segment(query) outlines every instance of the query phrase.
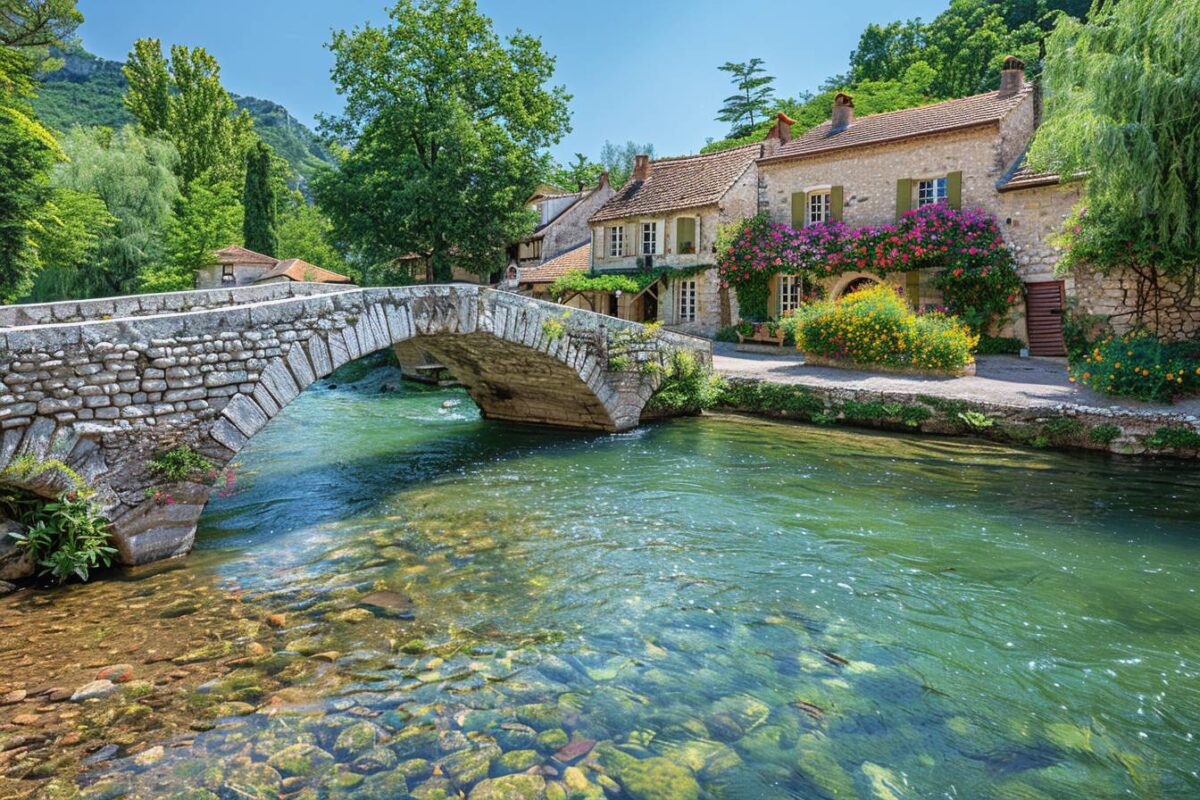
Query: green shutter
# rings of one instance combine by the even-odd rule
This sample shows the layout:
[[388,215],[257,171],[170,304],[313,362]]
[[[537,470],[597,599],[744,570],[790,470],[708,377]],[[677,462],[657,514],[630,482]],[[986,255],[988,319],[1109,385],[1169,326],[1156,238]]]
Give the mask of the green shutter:
[[791,200],[791,224],[793,228],[798,229],[804,226],[805,221],[806,199],[806,194],[802,192],[793,193]]
[[915,309],[920,306],[920,275],[919,271],[913,270],[905,272],[905,292],[910,305]]
[[962,201],[962,172],[958,171],[949,173],[946,178],[947,198],[947,202],[951,209],[961,209]]
[[897,181],[896,198],[896,217],[897,221],[904,212],[911,210],[912,206],[912,183],[911,179],[901,179]]
[[843,187],[839,185],[831,187],[830,198],[830,218],[832,221],[839,222],[843,221],[843,212],[844,196]]

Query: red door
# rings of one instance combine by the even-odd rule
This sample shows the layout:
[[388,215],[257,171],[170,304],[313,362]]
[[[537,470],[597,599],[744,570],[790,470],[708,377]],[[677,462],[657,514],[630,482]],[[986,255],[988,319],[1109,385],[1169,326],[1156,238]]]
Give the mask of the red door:
[[1027,325],[1029,341],[1029,351],[1031,356],[1066,356],[1066,351],[1062,328],[1065,297],[1064,285],[1062,281],[1045,281],[1026,284]]

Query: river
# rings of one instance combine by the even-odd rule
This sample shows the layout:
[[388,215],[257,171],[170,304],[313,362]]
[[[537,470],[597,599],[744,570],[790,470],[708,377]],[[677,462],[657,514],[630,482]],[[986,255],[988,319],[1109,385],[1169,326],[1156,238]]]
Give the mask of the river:
[[959,439],[874,434],[726,416],[681,419],[617,435],[568,433],[485,422],[463,392],[403,386],[385,369],[336,386],[327,381],[306,392],[249,444],[238,459],[235,480],[208,507],[191,557],[90,584],[0,600],[0,689],[75,688],[107,664],[130,664],[133,678],[112,695],[84,703],[24,700],[25,723],[0,726],[1,795],[116,797],[322,797],[623,798],[665,800],[696,798],[1177,798],[1200,796],[1200,470],[1191,465],[1019,450]]

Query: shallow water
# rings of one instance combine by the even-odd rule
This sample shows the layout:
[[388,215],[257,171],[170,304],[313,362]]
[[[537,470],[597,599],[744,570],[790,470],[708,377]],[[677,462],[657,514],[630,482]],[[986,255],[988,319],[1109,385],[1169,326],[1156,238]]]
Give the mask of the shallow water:
[[[355,386],[306,392],[242,452],[233,494],[211,502],[186,570],[148,571],[105,586],[75,587],[14,607],[30,625],[86,607],[98,620],[127,605],[120,646],[90,658],[133,661],[155,687],[163,723],[121,726],[129,692],[79,706],[93,734],[79,745],[91,750],[116,737],[118,750],[76,778],[94,797],[118,789],[139,797],[190,796],[432,797],[465,794],[490,775],[534,769],[579,797],[1018,798],[1192,797],[1200,793],[1200,605],[1200,470],[1190,466],[1024,451],[958,440],[874,435],[729,417],[678,420],[621,435],[573,434],[484,422],[460,391],[415,389],[379,394],[379,374]],[[166,619],[156,615],[181,597],[198,599],[201,610]],[[180,658],[215,643],[213,658]],[[588,741],[554,757],[568,738]]]

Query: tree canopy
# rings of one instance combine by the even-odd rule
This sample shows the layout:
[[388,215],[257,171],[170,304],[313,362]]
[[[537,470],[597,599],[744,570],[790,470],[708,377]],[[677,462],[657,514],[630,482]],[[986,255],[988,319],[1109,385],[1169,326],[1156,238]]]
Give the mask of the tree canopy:
[[319,177],[314,186],[317,199],[329,215],[339,238],[351,242],[368,262],[385,262],[412,252],[428,257],[434,279],[448,280],[453,264],[483,274],[503,268],[505,245],[530,231],[533,216],[522,206],[543,173],[541,152],[569,130],[566,91],[561,87],[547,87],[556,63],[537,38],[518,32],[502,41],[472,0],[403,0],[389,10],[389,25],[336,32],[330,45],[336,61],[332,74],[337,91],[346,98],[344,113],[320,119],[322,132],[347,151],[338,168]]
[[243,239],[248,249],[275,257],[278,245],[276,226],[277,207],[276,187],[272,180],[272,149],[260,140],[248,153],[243,198]]
[[726,98],[716,120],[728,123],[731,127],[730,137],[743,136],[753,130],[757,124],[768,117],[774,104],[773,85],[775,78],[766,74],[763,59],[752,58],[746,62],[727,62],[717,68],[729,74],[735,90],[734,94]]
[[1062,19],[1047,43],[1045,77],[1046,117],[1030,151],[1030,163],[1037,169],[1057,172],[1069,178],[1086,175],[1083,209],[1067,228],[1065,266],[1082,261],[1104,268],[1146,261],[1167,272],[1185,271],[1194,278],[1200,259],[1200,0],[1122,0],[1118,3],[1098,3],[1087,22]]

